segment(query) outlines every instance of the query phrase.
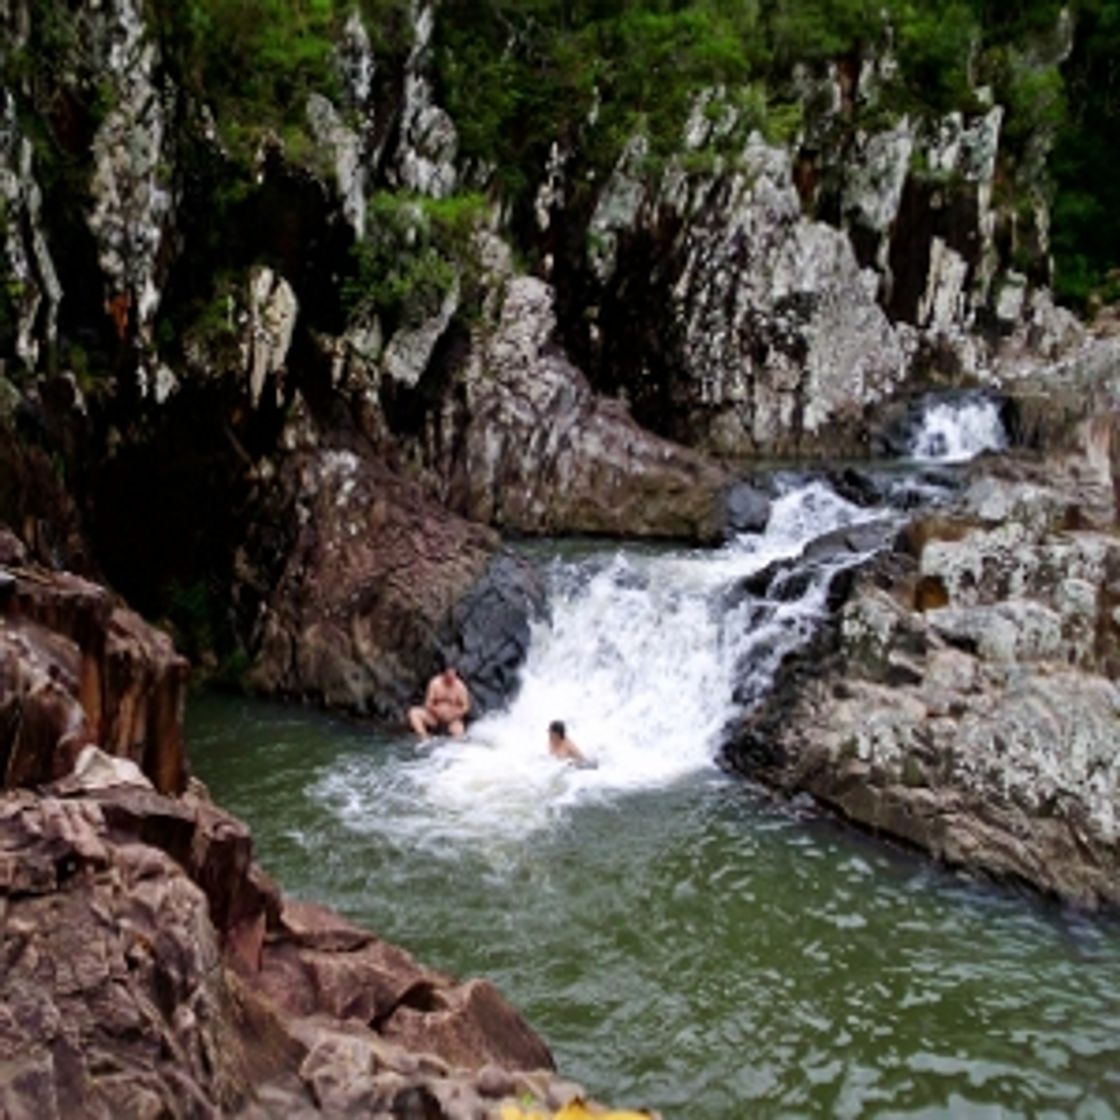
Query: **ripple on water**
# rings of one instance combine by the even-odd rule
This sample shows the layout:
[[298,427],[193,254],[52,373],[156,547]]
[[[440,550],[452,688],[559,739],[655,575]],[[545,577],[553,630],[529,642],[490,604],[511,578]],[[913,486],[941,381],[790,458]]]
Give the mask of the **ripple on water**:
[[1116,926],[1062,916],[1010,893],[982,888],[824,821],[792,817],[717,773],[699,772],[661,787],[526,808],[543,816],[540,828],[485,835],[466,827],[454,808],[416,797],[412,744],[377,740],[352,725],[226,701],[209,701],[191,714],[192,762],[218,798],[250,821],[262,862],[292,892],[333,905],[440,968],[490,975],[547,1037],[565,1071],[610,1099],[657,1106],[669,1116],[714,1120],[750,1115],[894,1116],[1111,1116],[1120,1097],[1120,940]]

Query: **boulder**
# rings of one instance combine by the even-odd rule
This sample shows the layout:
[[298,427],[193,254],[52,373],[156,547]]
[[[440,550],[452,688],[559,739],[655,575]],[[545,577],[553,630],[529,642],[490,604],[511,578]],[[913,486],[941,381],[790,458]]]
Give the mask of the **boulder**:
[[899,837],[948,862],[1019,882],[1089,908],[1120,906],[1120,688],[1120,560],[1110,448],[1116,432],[1116,413],[1080,425],[1081,450],[1055,454],[1045,461],[992,460],[974,468],[971,483],[949,511],[916,519],[899,538],[900,553],[881,555],[854,580],[837,619],[804,654],[782,666],[775,690],[750,713],[736,733],[728,758],[741,770],[786,792],[806,791],[865,827]]
[[508,693],[528,642],[528,620],[542,602],[541,581],[526,561],[502,550],[496,534],[441,509],[415,487],[375,461],[358,444],[357,449],[307,449],[288,458],[276,483],[293,529],[274,587],[268,590],[250,642],[258,651],[250,679],[256,689],[397,720],[418,697],[443,656],[460,659],[464,677],[482,707],[499,703]]
[[760,532],[765,529],[770,517],[771,503],[768,496],[748,483],[740,481],[731,486],[726,495],[726,517],[728,530],[738,533],[749,532]]

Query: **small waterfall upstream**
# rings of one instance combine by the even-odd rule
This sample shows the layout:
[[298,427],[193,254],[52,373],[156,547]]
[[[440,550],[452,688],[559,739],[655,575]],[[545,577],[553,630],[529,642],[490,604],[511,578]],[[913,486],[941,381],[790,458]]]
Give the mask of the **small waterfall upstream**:
[[911,435],[910,455],[917,462],[963,463],[986,451],[998,451],[1007,448],[1007,434],[1001,418],[1000,402],[984,396],[966,396],[957,398],[927,402],[919,421]]

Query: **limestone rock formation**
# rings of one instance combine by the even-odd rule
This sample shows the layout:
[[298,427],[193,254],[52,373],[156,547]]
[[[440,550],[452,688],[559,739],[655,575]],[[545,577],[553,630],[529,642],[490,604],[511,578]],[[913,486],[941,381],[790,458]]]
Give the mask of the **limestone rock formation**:
[[1066,450],[1039,464],[1015,459],[984,464],[952,512],[920,517],[906,529],[894,553],[885,555],[858,578],[834,626],[802,660],[785,665],[777,690],[746,720],[729,755],[737,767],[786,791],[805,790],[862,825],[901,838],[947,861],[1023,882],[1088,907],[1120,907],[1120,639],[1120,539],[1117,535],[1117,416],[1113,412],[1079,423]]

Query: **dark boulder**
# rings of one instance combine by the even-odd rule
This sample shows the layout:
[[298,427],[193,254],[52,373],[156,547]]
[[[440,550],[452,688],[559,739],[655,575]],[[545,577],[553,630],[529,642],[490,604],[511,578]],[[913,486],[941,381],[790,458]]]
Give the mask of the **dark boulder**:
[[763,492],[749,483],[740,481],[733,484],[726,493],[726,521],[729,532],[738,533],[764,531],[769,520],[771,508],[770,498]]
[[504,550],[495,555],[487,565],[482,576],[452,611],[446,627],[447,636],[441,645],[443,660],[456,666],[470,689],[476,714],[499,708],[508,699],[516,687],[518,674],[528,652],[532,620],[543,616],[547,608],[546,590],[540,571],[525,558]]

